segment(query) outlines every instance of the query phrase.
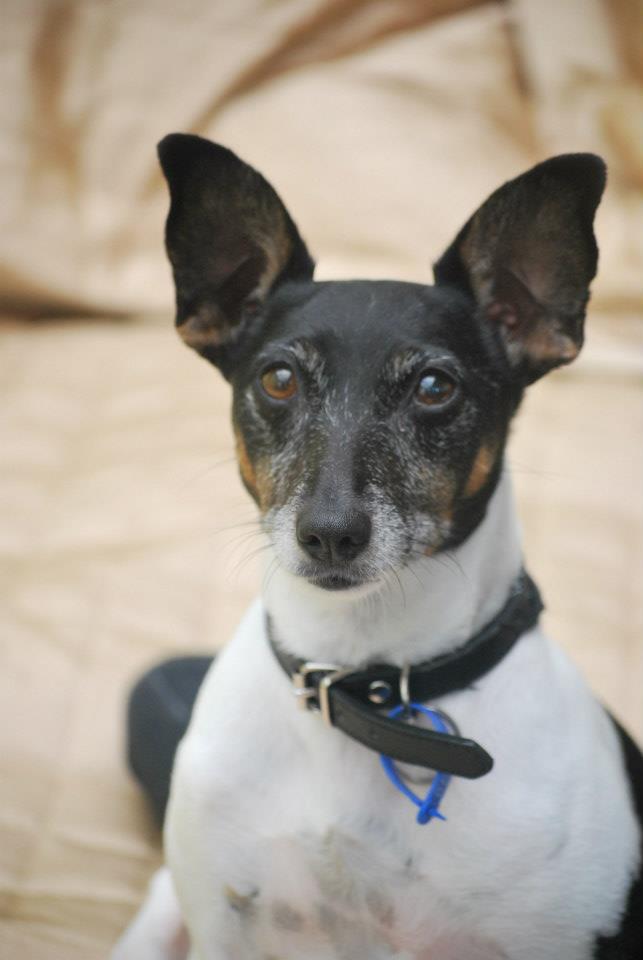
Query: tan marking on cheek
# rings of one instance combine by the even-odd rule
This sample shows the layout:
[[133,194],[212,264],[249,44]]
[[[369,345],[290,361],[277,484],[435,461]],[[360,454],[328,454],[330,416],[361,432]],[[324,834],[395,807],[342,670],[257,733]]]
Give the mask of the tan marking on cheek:
[[464,491],[464,496],[468,498],[472,497],[482,489],[492,470],[495,462],[495,449],[484,444],[479,450],[468,478]]
[[427,546],[423,555],[426,557],[431,557],[441,549],[449,534],[453,520],[453,506],[451,501],[455,491],[452,490],[449,505],[439,511],[440,527],[440,532],[439,541],[432,545]]
[[454,503],[457,485],[455,479],[449,471],[439,468],[427,471],[426,482],[432,493],[432,505],[431,512],[437,523],[436,535],[433,543],[427,544],[423,551],[424,557],[430,557],[440,550],[449,535],[454,516]]
[[256,488],[259,506],[261,511],[265,512],[271,504],[273,495],[273,487],[271,479],[268,472],[258,468],[257,473],[257,481]]
[[266,466],[265,462],[259,461],[254,465],[249,456],[242,436],[239,431],[235,429],[235,442],[237,458],[241,475],[246,486],[258,504],[261,510],[265,511],[270,505],[273,492],[273,486],[269,471]]
[[235,445],[237,458],[241,475],[245,483],[252,491],[256,491],[257,487],[257,476],[253,465],[250,460],[244,440],[239,432],[235,430]]

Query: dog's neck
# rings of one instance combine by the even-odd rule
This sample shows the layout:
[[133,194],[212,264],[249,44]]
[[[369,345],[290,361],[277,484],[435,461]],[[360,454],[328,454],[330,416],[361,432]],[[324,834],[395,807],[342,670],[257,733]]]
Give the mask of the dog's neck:
[[494,616],[505,603],[512,583],[521,568],[522,558],[520,537],[509,478],[505,471],[492,497],[484,519],[469,538],[453,551],[430,558],[421,558],[391,577],[383,587],[369,591],[327,592],[311,585],[280,568],[267,574],[264,590],[264,605],[272,620],[278,642],[293,654],[308,660],[322,661],[345,666],[384,661],[399,665],[427,660],[464,642]]

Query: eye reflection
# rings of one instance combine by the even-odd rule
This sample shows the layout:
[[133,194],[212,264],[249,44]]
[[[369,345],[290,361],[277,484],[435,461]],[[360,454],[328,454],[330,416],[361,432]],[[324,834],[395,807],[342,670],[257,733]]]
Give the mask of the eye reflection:
[[415,395],[417,400],[425,406],[438,406],[444,404],[454,394],[456,386],[453,380],[447,375],[441,371],[435,370],[427,370],[422,375],[418,384]]
[[297,380],[292,369],[285,365],[278,365],[264,372],[261,377],[261,385],[265,393],[273,399],[282,400],[290,399],[297,391]]

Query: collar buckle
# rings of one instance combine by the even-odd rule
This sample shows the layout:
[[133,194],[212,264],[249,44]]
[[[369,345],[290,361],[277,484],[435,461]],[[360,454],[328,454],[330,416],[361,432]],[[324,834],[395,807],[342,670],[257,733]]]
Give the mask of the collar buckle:
[[[353,668],[343,668],[338,665],[311,661],[303,663],[291,677],[298,706],[301,710],[319,710],[327,726],[333,726],[332,713],[330,703],[330,689],[334,683],[355,672]],[[317,682],[309,682],[311,677],[316,674],[321,675]]]
[[305,711],[310,709],[320,710],[318,685],[309,685],[309,678],[315,674],[322,674],[331,675],[341,670],[338,665],[320,662],[310,661],[301,664],[291,676],[298,709]]

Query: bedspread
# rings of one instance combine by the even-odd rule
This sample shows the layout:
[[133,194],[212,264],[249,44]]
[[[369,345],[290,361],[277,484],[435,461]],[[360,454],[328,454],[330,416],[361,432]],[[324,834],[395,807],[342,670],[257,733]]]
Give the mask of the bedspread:
[[154,142],[173,129],[219,138],[260,169],[281,192],[319,264],[318,277],[385,276],[429,281],[431,264],[474,208],[499,183],[553,152],[590,149],[603,153],[610,167],[609,188],[597,222],[601,259],[582,360],[533,388],[518,419],[507,458],[516,483],[530,569],[544,591],[547,628],[573,656],[598,693],[639,739],[643,735],[641,609],[641,395],[640,318],[643,301],[643,53],[640,45],[643,5],[629,0],[517,0],[505,4],[474,0],[190,0],[5,0],[0,50],[4,81],[0,88],[3,169],[0,244],[0,422],[0,551],[2,602],[0,651],[0,960],[100,960],[129,918],[160,855],[159,839],[123,760],[123,706],[128,688],[142,669],[173,653],[211,651],[224,642],[260,582],[253,508],[236,476],[226,386],[218,374],[183,348],[172,330],[172,289],[161,241],[167,198],[154,155]]

